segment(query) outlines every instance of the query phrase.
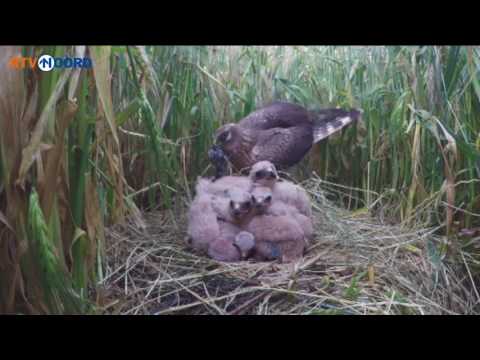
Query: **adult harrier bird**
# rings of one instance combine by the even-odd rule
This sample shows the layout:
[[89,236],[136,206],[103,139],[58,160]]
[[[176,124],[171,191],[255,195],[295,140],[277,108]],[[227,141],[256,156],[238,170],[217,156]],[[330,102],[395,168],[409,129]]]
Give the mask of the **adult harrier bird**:
[[209,158],[217,169],[217,177],[224,172],[225,165],[224,156],[229,160],[235,170],[242,170],[250,167],[258,161],[266,160],[271,162],[280,170],[286,169],[300,162],[313,145],[318,142],[343,128],[361,117],[361,111],[354,109],[349,111],[341,109],[308,110],[300,105],[284,102],[275,102],[252,113],[238,122],[224,125],[217,130],[215,136],[216,143],[209,152]]

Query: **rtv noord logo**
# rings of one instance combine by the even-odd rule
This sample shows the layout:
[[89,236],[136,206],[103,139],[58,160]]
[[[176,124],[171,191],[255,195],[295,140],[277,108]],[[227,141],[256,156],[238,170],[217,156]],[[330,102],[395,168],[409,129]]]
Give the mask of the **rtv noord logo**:
[[57,57],[55,58],[49,55],[42,55],[38,60],[38,66],[40,70],[45,71],[50,71],[54,68],[91,68],[91,60],[88,58],[79,58],[63,57],[65,58]]
[[9,64],[10,67],[16,69],[23,69],[27,67],[34,69],[37,67],[42,71],[50,71],[56,68],[92,68],[92,62],[90,58],[86,57],[81,58],[73,57],[53,57],[47,54],[44,54],[38,58],[26,57],[17,56],[10,59]]

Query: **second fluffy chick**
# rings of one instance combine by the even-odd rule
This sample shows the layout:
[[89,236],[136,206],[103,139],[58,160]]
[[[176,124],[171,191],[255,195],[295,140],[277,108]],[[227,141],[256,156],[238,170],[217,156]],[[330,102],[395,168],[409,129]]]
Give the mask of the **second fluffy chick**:
[[298,211],[298,209],[281,201],[274,199],[270,188],[258,186],[252,190],[252,199],[254,206],[255,215],[245,227],[248,232],[252,233],[255,238],[255,246],[254,251],[256,259],[261,260],[279,259],[283,262],[288,262],[296,260],[303,255],[307,243],[313,236],[313,227],[310,219]]
[[249,252],[254,247],[254,239],[252,235],[242,231],[241,226],[250,218],[252,211],[252,200],[251,196],[248,192],[237,189],[232,189],[228,191],[228,197],[216,196],[203,191],[202,188],[197,186],[197,193],[195,198],[190,207],[188,215],[188,242],[193,248],[208,253],[209,256],[220,261],[238,261],[248,256]]

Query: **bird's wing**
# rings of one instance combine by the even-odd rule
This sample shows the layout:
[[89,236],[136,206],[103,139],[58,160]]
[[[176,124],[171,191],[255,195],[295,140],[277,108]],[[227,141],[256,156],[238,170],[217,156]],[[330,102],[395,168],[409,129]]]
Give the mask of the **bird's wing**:
[[313,120],[313,125],[314,141],[315,143],[320,141],[341,130],[353,122],[361,119],[361,111],[354,109],[349,111],[342,109],[325,109],[312,112]]
[[244,128],[263,130],[277,128],[286,128],[312,124],[311,115],[304,107],[295,104],[280,102],[276,102],[265,107],[259,109],[253,112],[246,117],[239,121],[239,125]]
[[313,138],[312,128],[307,127],[294,127],[290,128],[277,128],[260,131],[258,136],[256,145],[252,149],[252,157],[256,162],[264,160],[271,161],[278,169],[284,169],[294,165],[302,159],[312,146]]

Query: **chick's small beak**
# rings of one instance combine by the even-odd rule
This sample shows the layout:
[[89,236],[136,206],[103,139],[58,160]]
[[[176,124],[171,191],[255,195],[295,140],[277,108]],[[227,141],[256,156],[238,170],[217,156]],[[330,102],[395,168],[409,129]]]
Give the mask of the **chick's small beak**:
[[242,249],[241,252],[241,257],[242,259],[246,259],[247,255],[248,255],[248,251],[246,251]]
[[241,213],[241,211],[239,207],[235,206],[232,211],[233,215],[236,217],[240,215]]

